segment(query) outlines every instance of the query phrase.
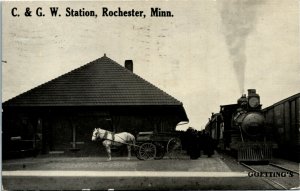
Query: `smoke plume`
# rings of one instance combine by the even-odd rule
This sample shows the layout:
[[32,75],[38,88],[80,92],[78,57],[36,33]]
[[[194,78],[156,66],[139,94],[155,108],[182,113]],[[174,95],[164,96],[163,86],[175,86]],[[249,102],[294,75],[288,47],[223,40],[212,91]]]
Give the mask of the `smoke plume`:
[[261,0],[221,0],[221,14],[223,26],[223,31],[234,68],[237,78],[241,94],[244,92],[245,68],[247,62],[246,51],[245,53],[246,45],[246,40],[248,35],[255,29],[256,21],[256,12],[258,5],[263,1]]

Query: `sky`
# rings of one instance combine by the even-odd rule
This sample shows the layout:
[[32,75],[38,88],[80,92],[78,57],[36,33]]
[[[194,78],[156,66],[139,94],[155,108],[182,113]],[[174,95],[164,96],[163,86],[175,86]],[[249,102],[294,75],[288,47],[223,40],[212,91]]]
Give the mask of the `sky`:
[[[185,129],[190,126],[199,130],[204,128],[212,112],[218,112],[220,105],[236,103],[237,99],[249,89],[256,89],[261,98],[262,106],[266,107],[280,100],[300,92],[299,33],[299,4],[297,0],[224,0],[176,1],[104,1],[82,2],[78,1],[58,2],[2,2],[2,102],[7,100],[98,58],[105,54],[123,66],[125,60],[132,59],[134,64],[134,73],[145,79],[182,102],[190,121],[188,125],[178,126],[178,130]],[[102,17],[101,13],[104,6],[113,11],[119,8],[123,10],[141,10],[146,14],[146,18]],[[98,18],[86,17],[64,17],[66,7],[77,9],[93,10],[98,14]],[[150,17],[150,7],[156,7],[173,12],[174,17]],[[22,14],[28,6],[35,13],[36,8],[42,7],[46,17],[26,17]],[[48,7],[58,7],[62,17],[51,17]],[[17,7],[20,17],[12,17],[11,9]]]

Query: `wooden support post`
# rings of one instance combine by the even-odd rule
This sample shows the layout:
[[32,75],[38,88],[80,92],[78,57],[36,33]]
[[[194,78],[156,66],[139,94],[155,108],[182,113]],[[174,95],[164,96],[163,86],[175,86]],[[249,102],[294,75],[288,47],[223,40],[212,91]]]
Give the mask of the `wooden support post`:
[[84,142],[76,142],[76,129],[75,125],[72,125],[72,143],[71,141],[72,146],[71,150],[76,151],[81,150],[77,147],[75,147],[79,144],[84,144]]
[[76,129],[74,124],[73,127],[73,137],[72,148],[75,149],[76,149]]

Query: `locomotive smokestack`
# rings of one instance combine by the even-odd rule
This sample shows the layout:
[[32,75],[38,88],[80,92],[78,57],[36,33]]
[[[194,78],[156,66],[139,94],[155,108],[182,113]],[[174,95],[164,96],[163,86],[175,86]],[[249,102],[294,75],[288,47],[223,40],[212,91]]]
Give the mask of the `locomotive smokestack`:
[[132,73],[133,71],[133,61],[131,60],[125,60],[125,65],[124,63],[125,68],[131,71]]
[[251,95],[255,95],[256,93],[256,89],[248,89],[248,96]]

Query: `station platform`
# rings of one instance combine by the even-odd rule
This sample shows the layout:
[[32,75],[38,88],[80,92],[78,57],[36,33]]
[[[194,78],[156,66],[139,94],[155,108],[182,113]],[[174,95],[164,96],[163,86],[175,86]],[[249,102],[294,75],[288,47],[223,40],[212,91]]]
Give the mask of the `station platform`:
[[151,160],[143,161],[139,160],[134,157],[128,161],[126,157],[113,157],[111,161],[107,162],[107,157],[45,157],[5,160],[2,164],[2,182],[5,190],[106,190],[111,189],[120,190],[168,190],[173,189],[177,190],[222,189],[228,190],[241,189],[246,189],[250,190],[257,189],[270,189],[272,188],[259,179],[255,178],[249,179],[247,172],[243,171],[233,171],[221,160],[218,154],[210,158],[203,156],[196,160],[191,160],[187,157],[179,160],[173,160],[166,158],[159,160]]
[[3,161],[2,166],[3,171],[26,171],[30,170],[47,171],[51,170],[54,171],[68,170],[83,171],[173,171],[196,172],[232,172],[228,166],[221,160],[219,155],[217,154],[209,158],[205,156],[203,156],[196,160],[191,160],[187,157],[182,158],[177,160],[173,160],[166,157],[160,160],[139,160],[133,156],[130,161],[125,157],[113,157],[111,161],[107,161],[107,157],[52,157],[54,156],[44,157],[29,158],[8,160]]

